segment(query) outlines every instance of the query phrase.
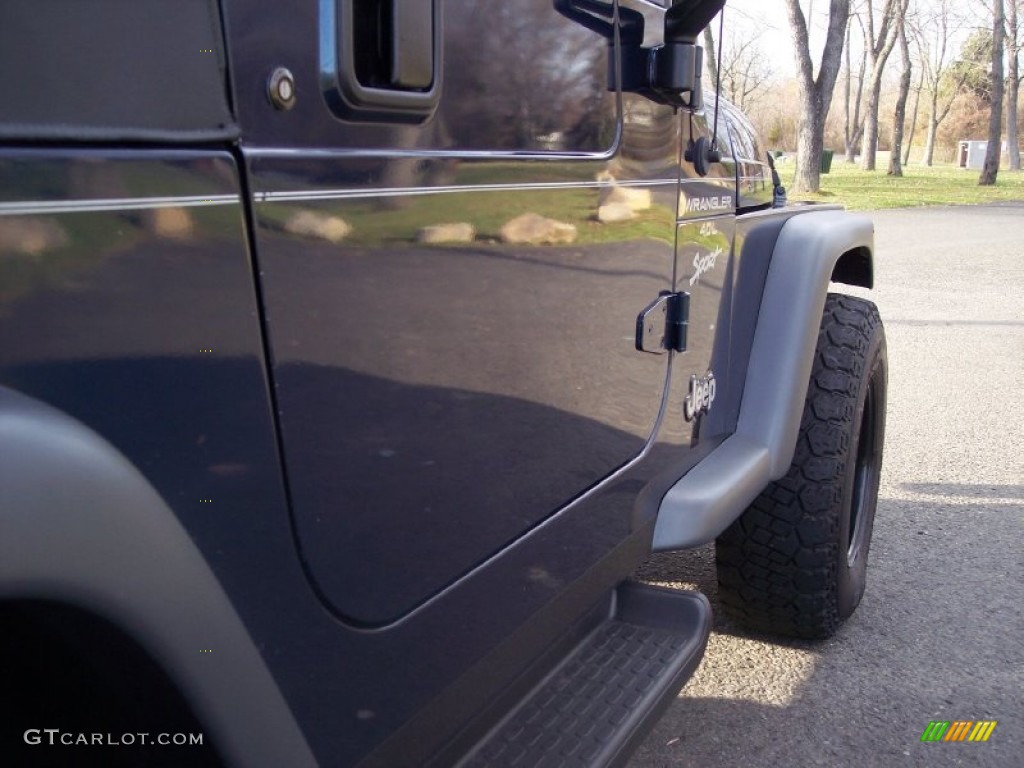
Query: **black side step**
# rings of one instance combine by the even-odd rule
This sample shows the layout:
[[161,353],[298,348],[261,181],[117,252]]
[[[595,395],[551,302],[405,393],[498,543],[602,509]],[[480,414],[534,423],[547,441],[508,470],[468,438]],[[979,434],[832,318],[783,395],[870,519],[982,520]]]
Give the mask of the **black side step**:
[[626,582],[616,590],[614,615],[596,628],[501,721],[492,732],[459,763],[459,768],[582,767],[623,765],[631,753],[697,667],[705,649],[712,622],[710,603],[700,593],[669,590]]

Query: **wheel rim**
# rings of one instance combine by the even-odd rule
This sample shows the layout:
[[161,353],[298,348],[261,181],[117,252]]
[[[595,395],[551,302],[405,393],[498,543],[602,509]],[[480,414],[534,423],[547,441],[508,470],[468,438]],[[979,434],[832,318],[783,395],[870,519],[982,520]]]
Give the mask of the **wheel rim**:
[[873,374],[867,391],[859,429],[857,454],[853,480],[847,555],[848,565],[852,567],[861,556],[869,525],[870,507],[874,493],[873,489],[877,487],[880,468],[880,442],[878,432],[878,420],[879,380]]

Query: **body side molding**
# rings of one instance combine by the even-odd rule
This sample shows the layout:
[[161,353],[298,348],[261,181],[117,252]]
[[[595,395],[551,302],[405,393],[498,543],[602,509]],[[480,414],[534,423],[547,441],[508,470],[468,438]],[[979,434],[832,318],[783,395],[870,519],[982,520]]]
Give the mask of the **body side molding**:
[[[111,621],[151,655],[190,704],[207,734],[231,765],[262,766],[315,766],[308,744],[253,641],[210,568],[173,513],[138,471],[106,441],[67,415],[22,394],[0,386],[0,568],[0,600],[37,599],[73,605]],[[215,650],[212,655],[200,654],[201,647]]]
[[768,483],[783,476],[792,462],[825,298],[837,265],[847,253],[868,264],[860,272],[871,276],[870,255],[873,250],[873,224],[868,218],[830,209],[797,215],[786,221],[775,245],[768,272],[754,336],[736,431],[698,465],[669,488],[660,505],[652,548],[662,551],[697,547],[714,539],[739,516]]

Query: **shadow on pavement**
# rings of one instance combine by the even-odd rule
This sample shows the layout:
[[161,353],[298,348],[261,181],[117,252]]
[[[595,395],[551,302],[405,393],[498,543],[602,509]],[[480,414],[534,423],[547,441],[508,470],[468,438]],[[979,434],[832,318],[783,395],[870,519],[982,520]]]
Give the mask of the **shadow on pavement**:
[[[637,574],[643,579],[700,589],[711,599],[717,616],[703,665],[633,758],[633,768],[652,766],[1017,766],[1024,751],[1024,605],[1019,597],[1024,561],[1019,545],[1024,508],[1020,503],[973,503],[970,497],[1019,499],[1021,486],[977,486],[969,484],[915,484],[907,490],[956,496],[947,503],[884,499],[879,502],[867,592],[857,612],[832,639],[818,643],[783,641],[747,633],[724,615],[717,601],[713,544],[691,552],[654,555]],[[988,743],[922,743],[919,738],[931,720],[998,720]]]

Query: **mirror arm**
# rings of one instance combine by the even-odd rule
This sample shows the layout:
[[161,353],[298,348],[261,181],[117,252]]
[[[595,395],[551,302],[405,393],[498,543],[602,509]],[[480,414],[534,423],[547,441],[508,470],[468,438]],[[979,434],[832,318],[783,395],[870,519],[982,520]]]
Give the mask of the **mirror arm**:
[[[613,5],[606,0],[553,0],[553,6],[557,12],[605,38],[610,42],[614,40],[615,28],[615,14]],[[642,46],[644,34],[644,17],[639,11],[620,7],[618,14],[619,37],[623,47]]]
[[665,12],[665,43],[695,43],[697,38],[704,29],[726,4],[726,0],[678,0]]
[[[725,4],[725,0],[680,0],[665,12],[665,45],[649,48],[643,48],[644,18],[641,12],[619,6],[617,14],[614,5],[606,0],[552,0],[554,9],[560,14],[603,37],[611,44],[615,39],[616,23],[621,46],[622,76],[621,88],[625,92],[639,93],[659,103],[696,110],[703,106],[701,82],[703,67],[703,49],[696,44],[697,36]],[[609,58],[609,89],[615,88],[615,61]]]

